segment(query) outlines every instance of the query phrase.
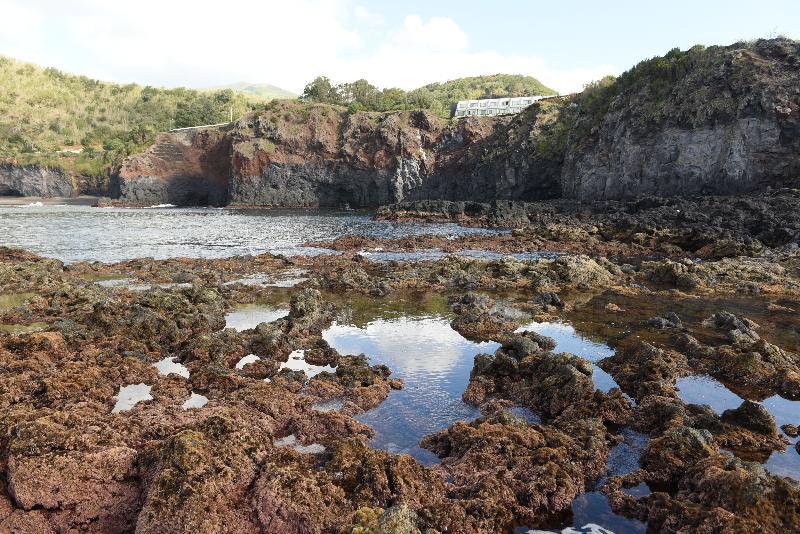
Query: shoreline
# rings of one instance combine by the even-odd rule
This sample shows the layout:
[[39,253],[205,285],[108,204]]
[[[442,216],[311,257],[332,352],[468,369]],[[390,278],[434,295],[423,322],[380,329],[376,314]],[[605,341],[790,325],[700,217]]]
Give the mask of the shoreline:
[[4,196],[0,196],[0,207],[14,207],[34,205],[41,202],[41,205],[49,205],[92,206],[96,205],[101,197],[93,196],[82,196],[75,197],[36,197],[32,196],[28,197]]

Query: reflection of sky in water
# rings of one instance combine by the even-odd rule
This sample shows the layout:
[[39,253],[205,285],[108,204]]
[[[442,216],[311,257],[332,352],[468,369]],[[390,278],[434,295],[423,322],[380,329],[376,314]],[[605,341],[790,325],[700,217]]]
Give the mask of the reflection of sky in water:
[[373,364],[379,363],[386,364],[393,372],[393,377],[405,379],[404,390],[391,392],[388,399],[378,407],[360,416],[359,420],[373,427],[377,433],[373,446],[396,452],[408,452],[424,463],[437,462],[435,455],[418,447],[417,443],[423,436],[447,427],[457,420],[471,420],[480,415],[477,409],[463,403],[461,396],[468,383],[475,355],[481,352],[493,353],[500,345],[496,343],[475,343],[467,340],[451,328],[448,320],[440,317],[422,317],[372,321],[364,328],[336,324],[322,334],[329,344],[343,354],[368,354]]
[[719,414],[728,409],[734,409],[740,406],[743,399],[731,391],[718,381],[708,376],[690,376],[678,378],[676,382],[679,397],[687,404],[705,404],[710,406]]
[[182,407],[184,410],[193,409],[198,409],[204,407],[208,402],[208,398],[202,395],[192,392],[189,398],[183,403]]
[[[686,403],[701,404],[708,404],[719,414],[728,409],[736,409],[744,400],[715,379],[709,376],[690,376],[677,379],[677,384],[679,397]],[[800,480],[800,456],[793,445],[799,440],[787,436],[791,443],[785,452],[773,452],[764,466],[775,475],[786,476]],[[787,424],[800,424],[800,401],[788,400],[776,395],[762,401],[762,403],[775,418],[778,427]]]
[[250,354],[243,357],[239,360],[235,366],[236,370],[241,370],[248,364],[253,363],[260,360],[259,356],[254,354]]
[[501,253],[491,251],[477,250],[463,250],[455,252],[445,252],[440,249],[422,249],[424,250],[406,251],[362,251],[358,253],[372,261],[380,262],[393,261],[413,261],[436,260],[452,255],[468,258],[487,260],[498,260],[504,257],[510,257],[522,261],[529,261],[556,257],[562,254],[557,253],[541,252]]
[[568,352],[593,362],[593,381],[596,389],[607,392],[618,385],[610,375],[594,363],[600,360],[613,355],[614,351],[606,344],[593,341],[577,333],[571,325],[565,323],[551,322],[533,322],[517,329],[517,332],[530,331],[555,339],[556,344],[555,352]]
[[625,441],[611,448],[608,459],[608,476],[621,476],[635,471],[639,469],[639,457],[649,441],[649,436],[645,434],[626,427],[620,431]]
[[304,357],[305,351],[303,350],[296,350],[289,354],[287,361],[282,363],[279,370],[287,369],[293,371],[303,371],[309,379],[323,372],[334,373],[336,372],[336,368],[328,365],[325,366],[315,365],[306,362]]
[[260,304],[239,305],[225,316],[226,324],[226,328],[233,328],[239,331],[254,328],[259,324],[263,322],[272,322],[283,317],[287,316],[289,312],[288,308],[274,308],[276,307]]
[[188,368],[180,363],[174,361],[177,357],[167,357],[154,364],[157,369],[161,375],[166,376],[170,374],[175,374],[188,379],[190,375]]
[[151,386],[142,383],[126,386],[121,386],[119,391],[115,398],[117,399],[116,403],[111,413],[116,413],[129,410],[139,402],[153,399],[150,393]]
[[575,498],[572,504],[573,520],[575,527],[579,525],[584,528],[589,525],[602,528],[587,529],[588,532],[599,533],[604,529],[618,534],[639,533],[646,533],[646,525],[640,521],[626,518],[613,512],[606,496],[599,492],[588,492]]

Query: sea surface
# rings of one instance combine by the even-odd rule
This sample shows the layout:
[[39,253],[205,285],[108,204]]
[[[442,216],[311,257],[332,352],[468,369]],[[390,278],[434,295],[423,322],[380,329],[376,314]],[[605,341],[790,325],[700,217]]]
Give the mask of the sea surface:
[[51,205],[35,202],[28,205],[16,206],[0,206],[0,245],[19,247],[69,263],[79,261],[99,261],[107,263],[143,257],[162,259],[173,257],[215,258],[264,253],[291,255],[324,253],[330,250],[300,246],[305,242],[334,239],[344,235],[358,235],[391,238],[427,234],[456,237],[460,235],[497,232],[492,230],[461,227],[452,223],[429,224],[373,221],[370,212],[327,210],[195,208],[158,207],[139,209],[117,208],[97,208],[73,205]]

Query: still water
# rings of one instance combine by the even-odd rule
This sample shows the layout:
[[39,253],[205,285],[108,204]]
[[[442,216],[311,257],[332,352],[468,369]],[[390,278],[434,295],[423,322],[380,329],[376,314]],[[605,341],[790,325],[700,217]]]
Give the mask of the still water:
[[320,240],[331,240],[346,234],[393,238],[424,234],[452,236],[474,233],[490,233],[492,230],[463,228],[451,223],[434,224],[402,223],[373,221],[369,213],[326,210],[191,208],[166,208],[136,209],[57,205],[0,207],[0,245],[21,247],[45,256],[71,262],[83,260],[109,262],[146,257],[161,259],[172,257],[216,258],[268,252],[289,255],[321,253],[324,249],[301,247],[302,243]]

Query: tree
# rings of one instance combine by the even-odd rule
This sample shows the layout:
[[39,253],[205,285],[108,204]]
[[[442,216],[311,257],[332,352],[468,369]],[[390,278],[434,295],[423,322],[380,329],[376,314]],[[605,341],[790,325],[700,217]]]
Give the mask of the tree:
[[305,86],[301,99],[319,103],[340,103],[338,96],[329,79],[324,76],[319,76]]

